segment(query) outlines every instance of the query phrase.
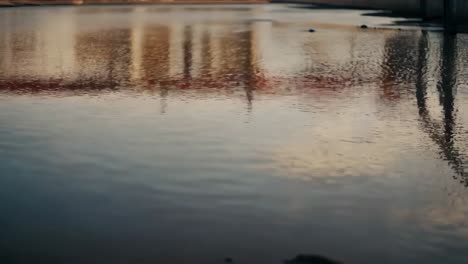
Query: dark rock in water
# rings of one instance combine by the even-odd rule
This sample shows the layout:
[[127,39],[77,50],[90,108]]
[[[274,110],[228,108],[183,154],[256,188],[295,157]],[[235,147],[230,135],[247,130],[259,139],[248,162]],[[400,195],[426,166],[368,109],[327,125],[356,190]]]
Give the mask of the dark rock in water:
[[312,33],[317,31],[314,29],[310,29],[307,31]]
[[227,263],[232,263],[233,261],[233,259],[229,257],[228,257],[224,259],[224,262]]
[[287,260],[283,263],[288,264],[341,264],[341,263],[327,258],[319,255],[305,255],[301,254],[294,257],[296,258],[289,260]]
[[360,28],[362,29],[366,29],[369,27],[366,25],[361,25]]

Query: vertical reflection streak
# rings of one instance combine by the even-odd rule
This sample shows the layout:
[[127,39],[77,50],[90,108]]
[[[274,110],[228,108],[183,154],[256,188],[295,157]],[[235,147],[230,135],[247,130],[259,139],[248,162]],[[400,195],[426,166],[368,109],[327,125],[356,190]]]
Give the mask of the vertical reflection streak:
[[449,34],[444,34],[440,63],[441,63],[441,68],[440,78],[437,87],[439,101],[442,106],[443,116],[442,124],[438,123],[435,119],[431,118],[427,104],[427,83],[426,79],[427,67],[428,62],[426,57],[428,52],[428,35],[426,31],[421,37],[419,43],[418,66],[416,85],[416,98],[423,129],[437,145],[441,151],[441,158],[447,161],[454,171],[456,176],[464,185],[468,187],[468,181],[462,156],[455,144],[455,139],[457,136],[454,129],[456,127],[455,120],[456,111],[454,102],[455,100],[454,90],[456,89],[456,65],[457,53],[456,36]]
[[192,51],[193,53],[192,34],[192,26],[188,25],[185,26],[184,33],[183,54],[183,64],[184,62],[183,71],[184,78],[187,82],[191,79],[192,59],[193,61],[192,55],[193,57]]
[[443,58],[442,65],[442,71],[441,82],[439,85],[440,89],[438,89],[441,94],[441,98],[443,98],[442,105],[443,105],[444,117],[445,139],[447,144],[452,143],[453,139],[453,131],[455,119],[454,106],[454,89],[456,89],[455,82],[456,65],[455,65],[457,56],[456,55],[456,36],[449,34],[445,34],[444,37],[442,54]]

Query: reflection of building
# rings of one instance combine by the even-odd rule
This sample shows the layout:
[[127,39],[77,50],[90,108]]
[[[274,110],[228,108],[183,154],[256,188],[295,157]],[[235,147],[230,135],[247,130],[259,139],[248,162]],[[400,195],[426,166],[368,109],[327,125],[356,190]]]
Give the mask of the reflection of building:
[[[173,7],[140,7],[116,7],[116,14],[110,15],[100,9],[89,8],[64,10],[58,13],[53,21],[42,15],[31,15],[28,26],[21,28],[20,20],[25,9],[17,15],[10,13],[0,18],[5,25],[0,40],[0,74],[0,88],[2,92],[35,94],[48,93],[100,93],[118,90],[134,93],[155,93],[165,100],[174,94],[187,92],[202,97],[211,95],[236,97],[247,102],[247,109],[252,109],[255,99],[262,96],[273,96],[293,95],[302,107],[321,104],[329,110],[335,105],[326,103],[355,95],[366,89],[373,89],[371,93],[379,95],[365,102],[380,110],[413,100],[416,93],[422,125],[459,175],[464,175],[462,147],[458,140],[462,123],[455,103],[459,56],[454,50],[461,51],[454,40],[446,39],[442,41],[437,35],[411,32],[400,32],[389,30],[364,31],[354,28],[331,28],[325,35],[302,34],[290,29],[287,22],[263,19],[265,10],[260,6],[242,9],[240,18],[230,12],[217,12],[211,17],[189,16],[193,10],[185,10],[184,19],[172,18],[171,12],[181,12]],[[437,75],[438,86],[428,76]]]
[[[119,10],[125,17],[109,16],[100,9],[88,9],[78,10],[80,16],[76,16],[71,10],[58,17],[60,22],[40,21],[38,27],[42,29],[34,33],[20,36],[15,46],[17,50],[6,52],[12,56],[10,63],[21,72],[36,77],[36,82],[61,83],[60,90],[85,86],[89,89],[100,87],[138,87],[146,89],[191,88],[222,88],[225,93],[237,92],[233,87],[245,88],[247,98],[251,100],[253,95],[252,91],[274,93],[271,89],[313,89],[320,86],[324,92],[328,86],[341,87],[350,85],[357,74],[364,75],[374,71],[363,69],[364,63],[355,64],[356,57],[335,56],[337,45],[331,47],[319,39],[312,45],[318,52],[310,54],[306,45],[304,49],[284,50],[293,38],[283,38],[283,34],[288,34],[287,27],[275,21],[249,19],[237,21],[237,17],[231,13],[216,18],[216,24],[203,20],[194,23],[174,20],[164,20],[148,21],[148,17],[142,16],[146,9],[139,7],[131,8],[123,7]],[[350,47],[347,37],[337,42],[339,47],[345,50],[357,50],[361,44],[359,40]],[[261,16],[265,10],[258,6],[246,9],[252,17]],[[174,9],[170,7],[163,7],[164,12],[169,15]],[[313,56],[313,60],[307,60],[304,65],[304,56]],[[293,82],[296,87],[285,87]],[[61,37],[57,38],[56,32],[60,32]],[[219,93],[220,89],[211,91]],[[14,39],[7,43],[15,43]],[[28,65],[20,65],[23,61]],[[13,39],[16,34],[10,34]],[[359,56],[360,51],[354,56]]]
[[77,40],[75,45],[76,59],[76,63],[80,66],[77,71],[80,80],[93,80],[111,83],[127,83],[129,80],[130,67],[132,59],[131,56],[131,37],[130,30],[126,29],[117,29],[113,30],[107,30],[77,34]]
[[[11,63],[11,51],[10,53],[12,41],[11,39],[12,33],[13,28],[11,24],[11,20],[10,16],[0,16],[0,24],[5,26],[4,27],[2,32],[2,36],[0,38],[0,48],[2,52],[0,58],[0,69],[5,70],[8,68]],[[6,73],[1,71],[0,71],[0,76]]]
[[[56,23],[44,16],[34,13],[22,14],[20,10],[17,16],[11,15],[1,16],[6,22],[2,28],[2,35],[1,39],[5,42],[2,61],[5,66],[1,71],[0,75],[16,76],[16,77],[33,75],[38,78],[53,78],[65,74],[69,75],[74,73],[74,53],[72,49],[74,44],[75,20],[72,12],[66,11],[58,13],[55,18],[62,23]],[[33,28],[24,27],[22,20],[26,15],[40,30],[36,30]]]

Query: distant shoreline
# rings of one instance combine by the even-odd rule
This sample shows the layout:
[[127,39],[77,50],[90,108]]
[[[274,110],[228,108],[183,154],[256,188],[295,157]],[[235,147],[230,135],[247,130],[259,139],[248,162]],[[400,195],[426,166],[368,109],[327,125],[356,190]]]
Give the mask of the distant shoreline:
[[11,1],[7,0],[0,0],[0,8],[5,7],[37,6],[46,6],[69,5],[92,5],[133,4],[250,4],[269,3],[269,0],[62,0],[58,1],[30,0],[15,0]]

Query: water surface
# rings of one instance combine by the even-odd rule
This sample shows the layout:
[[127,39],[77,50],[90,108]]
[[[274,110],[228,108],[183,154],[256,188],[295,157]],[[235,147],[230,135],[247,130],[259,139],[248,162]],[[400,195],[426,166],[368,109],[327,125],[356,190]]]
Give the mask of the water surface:
[[[0,256],[3,263],[222,263],[225,257],[232,257],[236,263],[278,263],[299,253],[316,253],[349,263],[468,263],[468,252],[467,128],[468,116],[468,36],[449,36],[416,28],[400,30],[389,26],[396,18],[361,16],[362,11],[310,9],[284,5],[190,5],[97,6],[0,9],[0,183]],[[359,29],[362,23],[379,29]]]

